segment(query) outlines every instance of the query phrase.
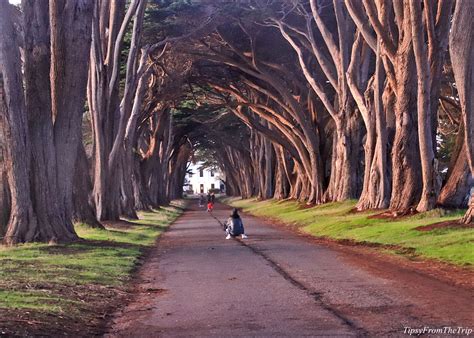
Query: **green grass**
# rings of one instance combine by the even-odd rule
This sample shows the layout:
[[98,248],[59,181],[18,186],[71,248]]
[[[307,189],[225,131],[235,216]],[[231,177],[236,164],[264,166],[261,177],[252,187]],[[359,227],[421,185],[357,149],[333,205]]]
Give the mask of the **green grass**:
[[76,224],[76,230],[82,241],[64,245],[28,244],[11,247],[0,246],[0,318],[3,311],[22,311],[31,310],[42,313],[59,313],[78,314],[84,311],[94,312],[94,307],[104,306],[99,303],[110,301],[109,297],[113,297],[116,289],[123,288],[137,265],[137,261],[146,249],[152,247],[156,239],[177,216],[181,213],[181,209],[174,207],[164,207],[154,212],[144,212],[140,214],[140,220],[131,222],[129,226],[110,229],[94,229],[80,224]]
[[323,237],[338,240],[350,240],[358,242],[377,244],[394,247],[393,251],[410,252],[414,255],[465,266],[474,265],[474,252],[473,248],[474,232],[472,228],[445,228],[428,231],[419,231],[414,228],[435,223],[459,219],[465,211],[446,212],[438,209],[408,217],[401,218],[396,220],[370,218],[368,217],[380,212],[371,211],[358,213],[349,212],[355,207],[356,201],[348,201],[326,204],[309,208],[304,208],[297,201],[278,201],[274,200],[258,201],[254,199],[241,200],[237,199],[227,199],[226,202],[254,215],[273,219],[297,226],[302,231],[317,237]]

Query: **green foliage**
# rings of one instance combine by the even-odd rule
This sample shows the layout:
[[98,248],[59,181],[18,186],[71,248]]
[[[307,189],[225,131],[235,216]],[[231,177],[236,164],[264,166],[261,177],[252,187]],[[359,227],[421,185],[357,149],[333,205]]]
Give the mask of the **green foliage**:
[[191,159],[196,162],[203,162],[203,168],[208,168],[217,170],[220,166],[219,159],[216,153],[222,149],[222,144],[230,144],[237,147],[244,142],[248,142],[248,128],[227,109],[217,104],[216,105],[205,103],[205,97],[200,100],[194,99],[202,94],[202,90],[197,87],[194,97],[188,97],[182,100],[171,111],[176,134],[183,133],[193,145],[194,153]]
[[216,158],[215,153],[213,150],[206,148],[197,148],[194,153],[194,160],[197,162],[202,162],[202,166],[203,170],[208,168],[212,170],[216,170],[219,169],[219,163],[217,159]]
[[187,31],[188,25],[185,19],[193,13],[198,5],[189,0],[156,0],[148,2],[144,17],[143,44],[153,44],[167,37],[180,35]]
[[27,244],[14,247],[0,247],[0,314],[3,309],[29,309],[39,311],[43,313],[80,313],[85,310],[91,311],[93,305],[79,301],[74,296],[86,288],[88,298],[100,297],[100,293],[115,287],[122,287],[130,278],[139,258],[145,249],[153,246],[156,239],[162,232],[180,213],[180,209],[173,207],[168,207],[152,212],[140,213],[140,219],[122,228],[112,228],[107,230],[90,228],[81,224],[76,224],[76,230],[83,241],[63,245]]
[[429,231],[420,231],[415,228],[441,222],[455,220],[460,218],[464,214],[463,210],[448,213],[437,209],[429,212],[393,220],[368,217],[379,213],[372,211],[357,213],[351,212],[357,201],[348,201],[324,204],[310,208],[303,208],[297,201],[278,201],[274,200],[258,201],[253,199],[243,200],[230,199],[226,201],[233,206],[241,208],[245,211],[257,216],[267,217],[296,226],[302,231],[317,237],[325,237],[338,240],[348,240],[396,247],[395,252],[414,252],[415,255],[461,265],[474,265],[474,252],[471,245],[474,240],[474,232],[472,228],[442,228]]

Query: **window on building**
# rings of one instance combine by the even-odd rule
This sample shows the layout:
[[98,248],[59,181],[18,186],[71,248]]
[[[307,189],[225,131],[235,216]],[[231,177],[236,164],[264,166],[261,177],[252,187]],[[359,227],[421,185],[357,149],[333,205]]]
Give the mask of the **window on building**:
[[215,184],[211,184],[211,190],[215,189]]
[[201,194],[204,193],[204,184],[200,184],[200,192]]
[[214,177],[214,172],[212,169],[210,172],[210,176],[213,177]]
[[200,177],[203,177],[204,175],[203,169],[200,169]]

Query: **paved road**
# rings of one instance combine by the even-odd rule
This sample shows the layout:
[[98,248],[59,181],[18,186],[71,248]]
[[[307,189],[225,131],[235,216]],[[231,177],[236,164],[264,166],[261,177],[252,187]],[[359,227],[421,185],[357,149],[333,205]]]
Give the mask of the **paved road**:
[[[406,279],[392,281],[378,276],[350,261],[340,252],[324,245],[318,245],[296,234],[271,226],[256,218],[244,215],[244,222],[249,238],[245,240],[227,240],[217,221],[204,211],[196,207],[184,214],[161,238],[157,247],[141,270],[136,298],[116,316],[109,335],[122,337],[183,336],[358,336],[403,335],[404,327],[417,328],[428,326],[435,329],[444,326],[473,326],[472,293],[434,281],[428,283],[413,281],[413,285],[405,285]],[[225,220],[231,209],[218,204],[213,214],[217,219]]]

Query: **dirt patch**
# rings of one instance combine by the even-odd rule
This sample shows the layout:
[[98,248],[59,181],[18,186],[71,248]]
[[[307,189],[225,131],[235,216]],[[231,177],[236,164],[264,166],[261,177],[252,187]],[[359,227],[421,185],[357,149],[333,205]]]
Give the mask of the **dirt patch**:
[[135,223],[124,220],[121,220],[117,221],[110,221],[102,222],[106,229],[121,229],[121,230],[125,229],[129,229],[137,226],[137,224]]
[[422,226],[415,228],[415,230],[422,231],[429,231],[448,228],[470,229],[474,228],[474,224],[473,223],[467,224],[461,223],[455,220],[456,221],[448,221],[440,222],[423,226]]
[[367,217],[370,219],[386,219],[395,220],[402,219],[418,214],[418,212],[413,208],[411,208],[404,211],[384,211],[380,213],[373,215]]
[[[42,283],[41,290],[52,293],[59,298],[68,300],[58,304],[58,310],[54,312],[46,312],[40,309],[22,309],[0,308],[0,335],[15,336],[95,336],[102,335],[105,330],[105,325],[110,315],[126,297],[128,293],[126,289],[93,285],[68,286]],[[29,285],[27,290],[37,289],[38,285]],[[15,291],[23,291],[16,288]],[[44,304],[49,303],[45,300]]]

